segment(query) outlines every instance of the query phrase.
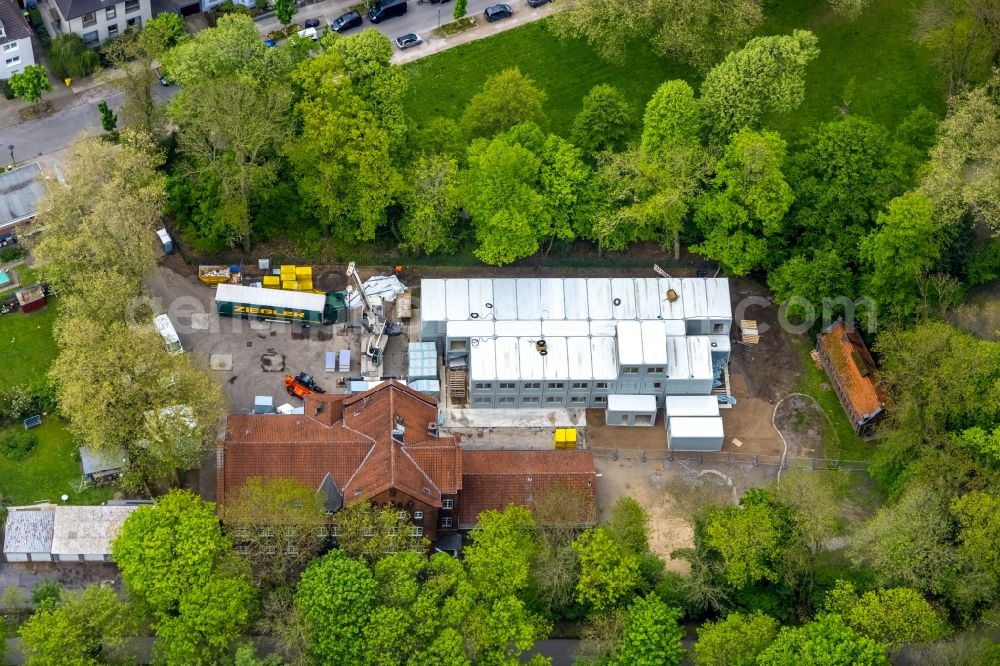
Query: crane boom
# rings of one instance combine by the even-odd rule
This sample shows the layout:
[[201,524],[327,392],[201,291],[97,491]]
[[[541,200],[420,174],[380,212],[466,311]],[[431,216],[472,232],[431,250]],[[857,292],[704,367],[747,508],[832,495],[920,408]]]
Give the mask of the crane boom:
[[357,271],[355,262],[351,261],[348,266],[346,273],[347,277],[353,281],[353,286],[349,285],[349,289],[356,289],[361,300],[364,317],[367,321],[370,334],[366,347],[365,355],[370,361],[373,368],[377,368],[381,365],[384,339],[387,325],[387,321],[375,311],[369,300]]

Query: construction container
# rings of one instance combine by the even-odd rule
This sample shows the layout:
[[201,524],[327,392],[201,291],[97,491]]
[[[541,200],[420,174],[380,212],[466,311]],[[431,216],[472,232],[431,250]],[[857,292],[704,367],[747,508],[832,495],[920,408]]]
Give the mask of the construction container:
[[312,268],[309,266],[296,266],[295,269],[296,280],[300,281],[305,280],[312,281]]
[[210,285],[216,285],[228,283],[232,274],[229,266],[221,265],[201,265],[198,269],[199,280],[205,284]]
[[606,424],[610,426],[651,426],[655,424],[657,409],[655,396],[649,395],[632,395],[612,394],[608,396],[606,415]]
[[282,279],[282,290],[298,291],[298,282],[294,280],[286,280]]
[[313,291],[313,282],[311,278],[302,278],[300,277],[297,281],[297,291]]
[[670,417],[667,424],[668,438],[668,446],[671,451],[718,451],[722,450],[724,435],[722,417]]
[[263,277],[263,288],[278,289],[281,287],[280,279],[278,276],[268,275]]
[[343,310],[336,307],[337,299],[331,299],[327,295],[258,288],[236,285],[220,284],[215,296],[217,312],[221,315],[272,321],[333,324]]
[[165,253],[171,253],[174,248],[172,239],[166,229],[159,229],[156,233],[163,247]]

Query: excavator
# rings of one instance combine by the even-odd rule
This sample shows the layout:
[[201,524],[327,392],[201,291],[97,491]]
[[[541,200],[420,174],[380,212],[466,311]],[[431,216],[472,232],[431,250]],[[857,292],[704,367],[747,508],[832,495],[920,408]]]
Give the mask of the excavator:
[[303,372],[295,376],[286,375],[284,379],[285,388],[289,395],[302,398],[311,393],[325,393],[324,389],[318,385],[313,377]]

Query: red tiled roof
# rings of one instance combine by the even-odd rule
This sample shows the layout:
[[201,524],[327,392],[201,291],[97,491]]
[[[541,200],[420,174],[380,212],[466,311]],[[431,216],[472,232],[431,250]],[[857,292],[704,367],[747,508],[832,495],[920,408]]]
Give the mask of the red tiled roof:
[[[330,395],[306,397],[304,415],[231,415],[228,420],[224,453],[218,473],[217,499],[221,505],[228,493],[240,487],[249,477],[294,478],[311,487],[317,487],[329,472],[347,502],[361,496],[372,497],[389,488],[395,488],[433,506],[441,506],[441,494],[455,494],[461,487],[461,453],[458,439],[454,437],[436,437],[429,434],[427,425],[437,420],[436,401],[391,380],[355,397]],[[393,438],[393,429],[403,427],[402,443]]]
[[490,509],[502,510],[511,504],[531,507],[535,495],[558,483],[565,483],[585,494],[588,505],[588,524],[595,524],[597,516],[596,495],[596,472],[591,452],[586,450],[569,451],[464,451],[462,464],[463,487],[459,510],[459,527],[466,528],[474,526],[480,513]]
[[[842,389],[842,394],[850,404],[851,409],[858,415],[871,415],[884,405],[884,400],[881,391],[873,379],[875,364],[863,342],[855,331],[848,331],[843,322],[839,320],[816,340],[821,353],[828,358],[836,381]],[[857,365],[860,359],[862,366]]]

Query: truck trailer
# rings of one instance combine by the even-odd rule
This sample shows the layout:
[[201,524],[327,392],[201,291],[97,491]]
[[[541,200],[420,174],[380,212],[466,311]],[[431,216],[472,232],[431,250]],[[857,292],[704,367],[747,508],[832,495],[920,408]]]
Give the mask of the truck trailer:
[[228,316],[271,321],[332,324],[338,321],[345,309],[344,292],[312,293],[291,291],[227,284],[220,284],[216,291],[215,298],[218,314]]

